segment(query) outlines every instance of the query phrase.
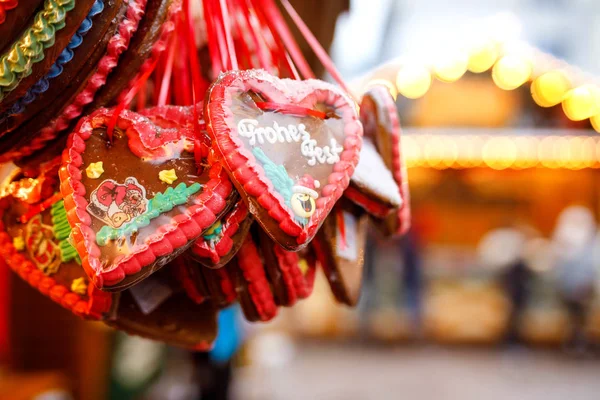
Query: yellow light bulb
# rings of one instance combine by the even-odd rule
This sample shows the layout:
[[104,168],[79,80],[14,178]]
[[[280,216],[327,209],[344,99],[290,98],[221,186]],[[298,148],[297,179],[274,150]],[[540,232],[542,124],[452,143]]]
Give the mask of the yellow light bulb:
[[563,110],[568,118],[574,121],[581,121],[600,113],[599,101],[600,97],[599,89],[595,85],[587,84],[573,89],[566,93],[562,103]]
[[498,51],[495,44],[490,41],[477,47],[471,54],[468,63],[468,70],[475,73],[480,73],[486,71],[492,67],[496,61],[498,57]]
[[463,53],[457,53],[456,55],[448,56],[448,58],[441,59],[435,63],[433,68],[436,78],[441,81],[449,83],[454,82],[461,78],[467,70],[469,59],[468,55]]
[[423,67],[415,65],[407,65],[402,67],[401,67],[396,76],[396,84],[399,94],[400,94],[410,99],[416,99],[423,96],[429,89],[431,84],[431,75],[427,69]]
[[519,87],[530,79],[532,71],[531,63],[523,57],[514,55],[508,55],[501,58],[494,66],[492,70],[492,79],[498,87],[504,90],[513,90]]
[[590,118],[590,121],[593,128],[596,132],[600,133],[600,114],[596,114]]
[[551,71],[543,74],[534,80],[531,86],[531,93],[534,100],[540,107],[551,107],[560,103],[563,99],[565,95],[571,88],[571,83],[565,74],[560,71]]

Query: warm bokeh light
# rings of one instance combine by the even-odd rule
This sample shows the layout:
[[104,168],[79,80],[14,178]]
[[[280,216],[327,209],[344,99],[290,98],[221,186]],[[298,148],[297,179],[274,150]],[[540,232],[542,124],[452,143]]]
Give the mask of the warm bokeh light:
[[488,70],[493,66],[496,61],[498,57],[498,50],[496,44],[491,41],[488,41],[477,46],[472,52],[469,59],[468,66],[468,70],[475,73],[479,73],[484,72]]
[[532,135],[520,136],[505,135],[501,136],[479,135],[427,134],[415,134],[403,137],[403,151],[407,165],[411,167],[422,167],[440,169],[452,168],[456,169],[482,167],[482,166],[498,170],[509,169],[523,169],[540,167],[555,169],[559,168],[575,170],[585,168],[600,168],[600,142],[597,138],[590,136],[556,136],[537,137]]
[[514,90],[522,85],[530,79],[532,72],[532,67],[530,61],[521,56],[513,55],[506,55],[499,59],[492,69],[492,77],[496,85],[503,90]]
[[588,84],[572,89],[566,94],[562,104],[564,112],[568,118],[574,121],[581,121],[600,113],[599,101],[600,97],[599,89],[594,85]]
[[441,81],[449,83],[454,82],[461,78],[467,70],[469,59],[468,54],[458,51],[456,53],[442,57],[434,63],[433,70],[436,78]]
[[590,121],[592,126],[595,131],[600,133],[600,114],[596,114],[590,118]]
[[571,84],[567,76],[561,71],[550,71],[541,75],[534,80],[531,86],[531,93],[534,100],[540,107],[551,107],[560,103],[563,99],[565,95],[571,88]]
[[431,83],[431,74],[426,68],[418,65],[405,65],[400,68],[397,73],[396,82],[398,93],[410,99],[416,99],[423,96],[429,90]]

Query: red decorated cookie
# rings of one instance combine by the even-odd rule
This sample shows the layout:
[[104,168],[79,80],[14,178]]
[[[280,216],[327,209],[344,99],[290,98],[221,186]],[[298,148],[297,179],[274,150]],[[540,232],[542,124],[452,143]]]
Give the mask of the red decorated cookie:
[[403,234],[407,232],[411,224],[410,199],[407,171],[401,152],[401,126],[395,102],[388,89],[383,86],[375,86],[365,93],[361,103],[360,118],[365,130],[365,135],[373,141],[387,168],[391,171],[398,188],[402,201],[400,208],[388,215],[384,222],[377,225],[387,234]]
[[356,206],[347,202],[341,202],[327,219],[312,243],[319,262],[328,280],[333,293],[337,300],[351,306],[356,305],[359,299],[363,278],[364,255],[367,232],[367,219],[363,212]]
[[191,124],[165,128],[134,112],[124,110],[117,118],[112,142],[107,135],[107,127],[114,111],[102,109],[83,119],[70,137],[63,155],[63,165],[60,171],[61,185],[70,224],[73,228],[73,239],[87,273],[98,287],[108,290],[121,290],[134,284],[164,265],[183,251],[215,223],[233,203],[236,195],[232,190],[232,186],[221,166],[208,160],[209,166],[199,174],[194,159],[193,148],[194,130]]
[[371,215],[378,218],[384,218],[399,208],[402,203],[398,188],[390,171],[385,165],[370,139],[365,138],[360,155],[360,160],[351,179],[350,185],[343,195],[361,207]]
[[254,217],[272,239],[288,250],[299,250],[308,244],[348,185],[357,163],[362,140],[362,126],[358,119],[355,106],[347,96],[334,86],[317,80],[299,81],[277,79],[261,69],[223,73],[207,92],[204,116],[209,134],[217,151],[218,156]]
[[312,291],[314,281],[316,265],[316,260],[309,246],[299,252],[293,252],[285,250],[278,244],[272,241],[268,235],[260,230],[259,235],[260,247],[264,262],[265,269],[270,282],[277,304],[285,306],[291,306],[295,304],[298,299],[302,299],[308,297]]
[[17,169],[10,180],[2,185],[2,197],[0,201],[0,252],[5,263],[34,288],[68,310],[79,316],[92,319],[103,319],[111,308],[112,295],[98,290],[90,281],[81,265],[79,257],[69,240],[71,229],[67,220],[66,212],[59,194],[57,193],[59,185],[57,173],[59,163],[53,163],[57,167],[45,171],[37,177],[26,177]]
[[239,301],[245,316],[250,321],[268,321],[275,317],[277,313],[277,306],[267,277],[265,272],[265,268],[259,251],[251,235],[248,235],[236,257],[227,267],[230,272],[235,285]]
[[131,334],[194,350],[205,351],[209,349],[215,339],[217,331],[216,312],[212,305],[207,303],[197,304],[188,297],[173,273],[172,265],[170,264],[155,274],[131,288],[113,295],[117,298],[114,309],[110,316],[105,322],[111,326]]
[[201,264],[207,267],[214,268],[219,268],[223,266],[233,258],[243,243],[252,223],[253,219],[250,215],[247,207],[244,202],[240,200],[225,216],[218,221],[199,239],[193,244],[190,255]]

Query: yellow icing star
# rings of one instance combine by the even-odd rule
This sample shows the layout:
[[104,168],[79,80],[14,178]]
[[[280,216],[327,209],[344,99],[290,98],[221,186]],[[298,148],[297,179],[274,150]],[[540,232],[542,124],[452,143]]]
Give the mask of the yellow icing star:
[[72,281],[71,287],[71,291],[80,295],[86,295],[88,286],[83,276]]
[[304,259],[300,259],[298,263],[298,266],[303,275],[305,275],[309,268],[308,262]]
[[22,237],[18,236],[14,238],[13,239],[13,245],[17,251],[23,251],[25,248],[25,243]]
[[103,165],[103,161],[98,161],[100,162],[90,163],[86,169],[86,174],[88,178],[92,179],[96,179],[100,177],[103,173],[104,172]]
[[178,179],[178,178],[174,169],[169,169],[171,170],[161,170],[159,173],[159,179],[164,182],[168,184],[171,184]]

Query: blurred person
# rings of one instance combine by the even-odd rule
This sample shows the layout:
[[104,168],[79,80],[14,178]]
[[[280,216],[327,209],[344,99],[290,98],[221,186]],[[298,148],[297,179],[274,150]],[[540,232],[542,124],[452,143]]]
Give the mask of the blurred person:
[[529,284],[531,280],[531,270],[527,267],[524,255],[524,245],[526,241],[526,233],[530,229],[504,228],[498,228],[487,233],[478,244],[479,260],[484,268],[501,272],[504,289],[507,296],[511,302],[511,312],[505,338],[506,344],[515,344],[518,340],[518,326],[526,305],[529,292]]
[[196,375],[199,386],[199,400],[228,400],[230,397],[230,388],[232,381],[232,360],[236,354],[243,342],[243,334],[240,322],[240,312],[238,306],[233,306],[219,311],[218,322],[219,331],[211,352],[199,352],[193,353],[193,357],[196,370]]
[[594,259],[597,227],[593,214],[589,209],[581,206],[569,206],[559,215],[552,240],[555,252],[557,280],[558,289],[561,299],[568,311],[573,329],[572,334],[567,345],[567,349],[580,353],[584,353],[588,346],[588,342],[585,331],[586,318],[594,296],[596,272]]

